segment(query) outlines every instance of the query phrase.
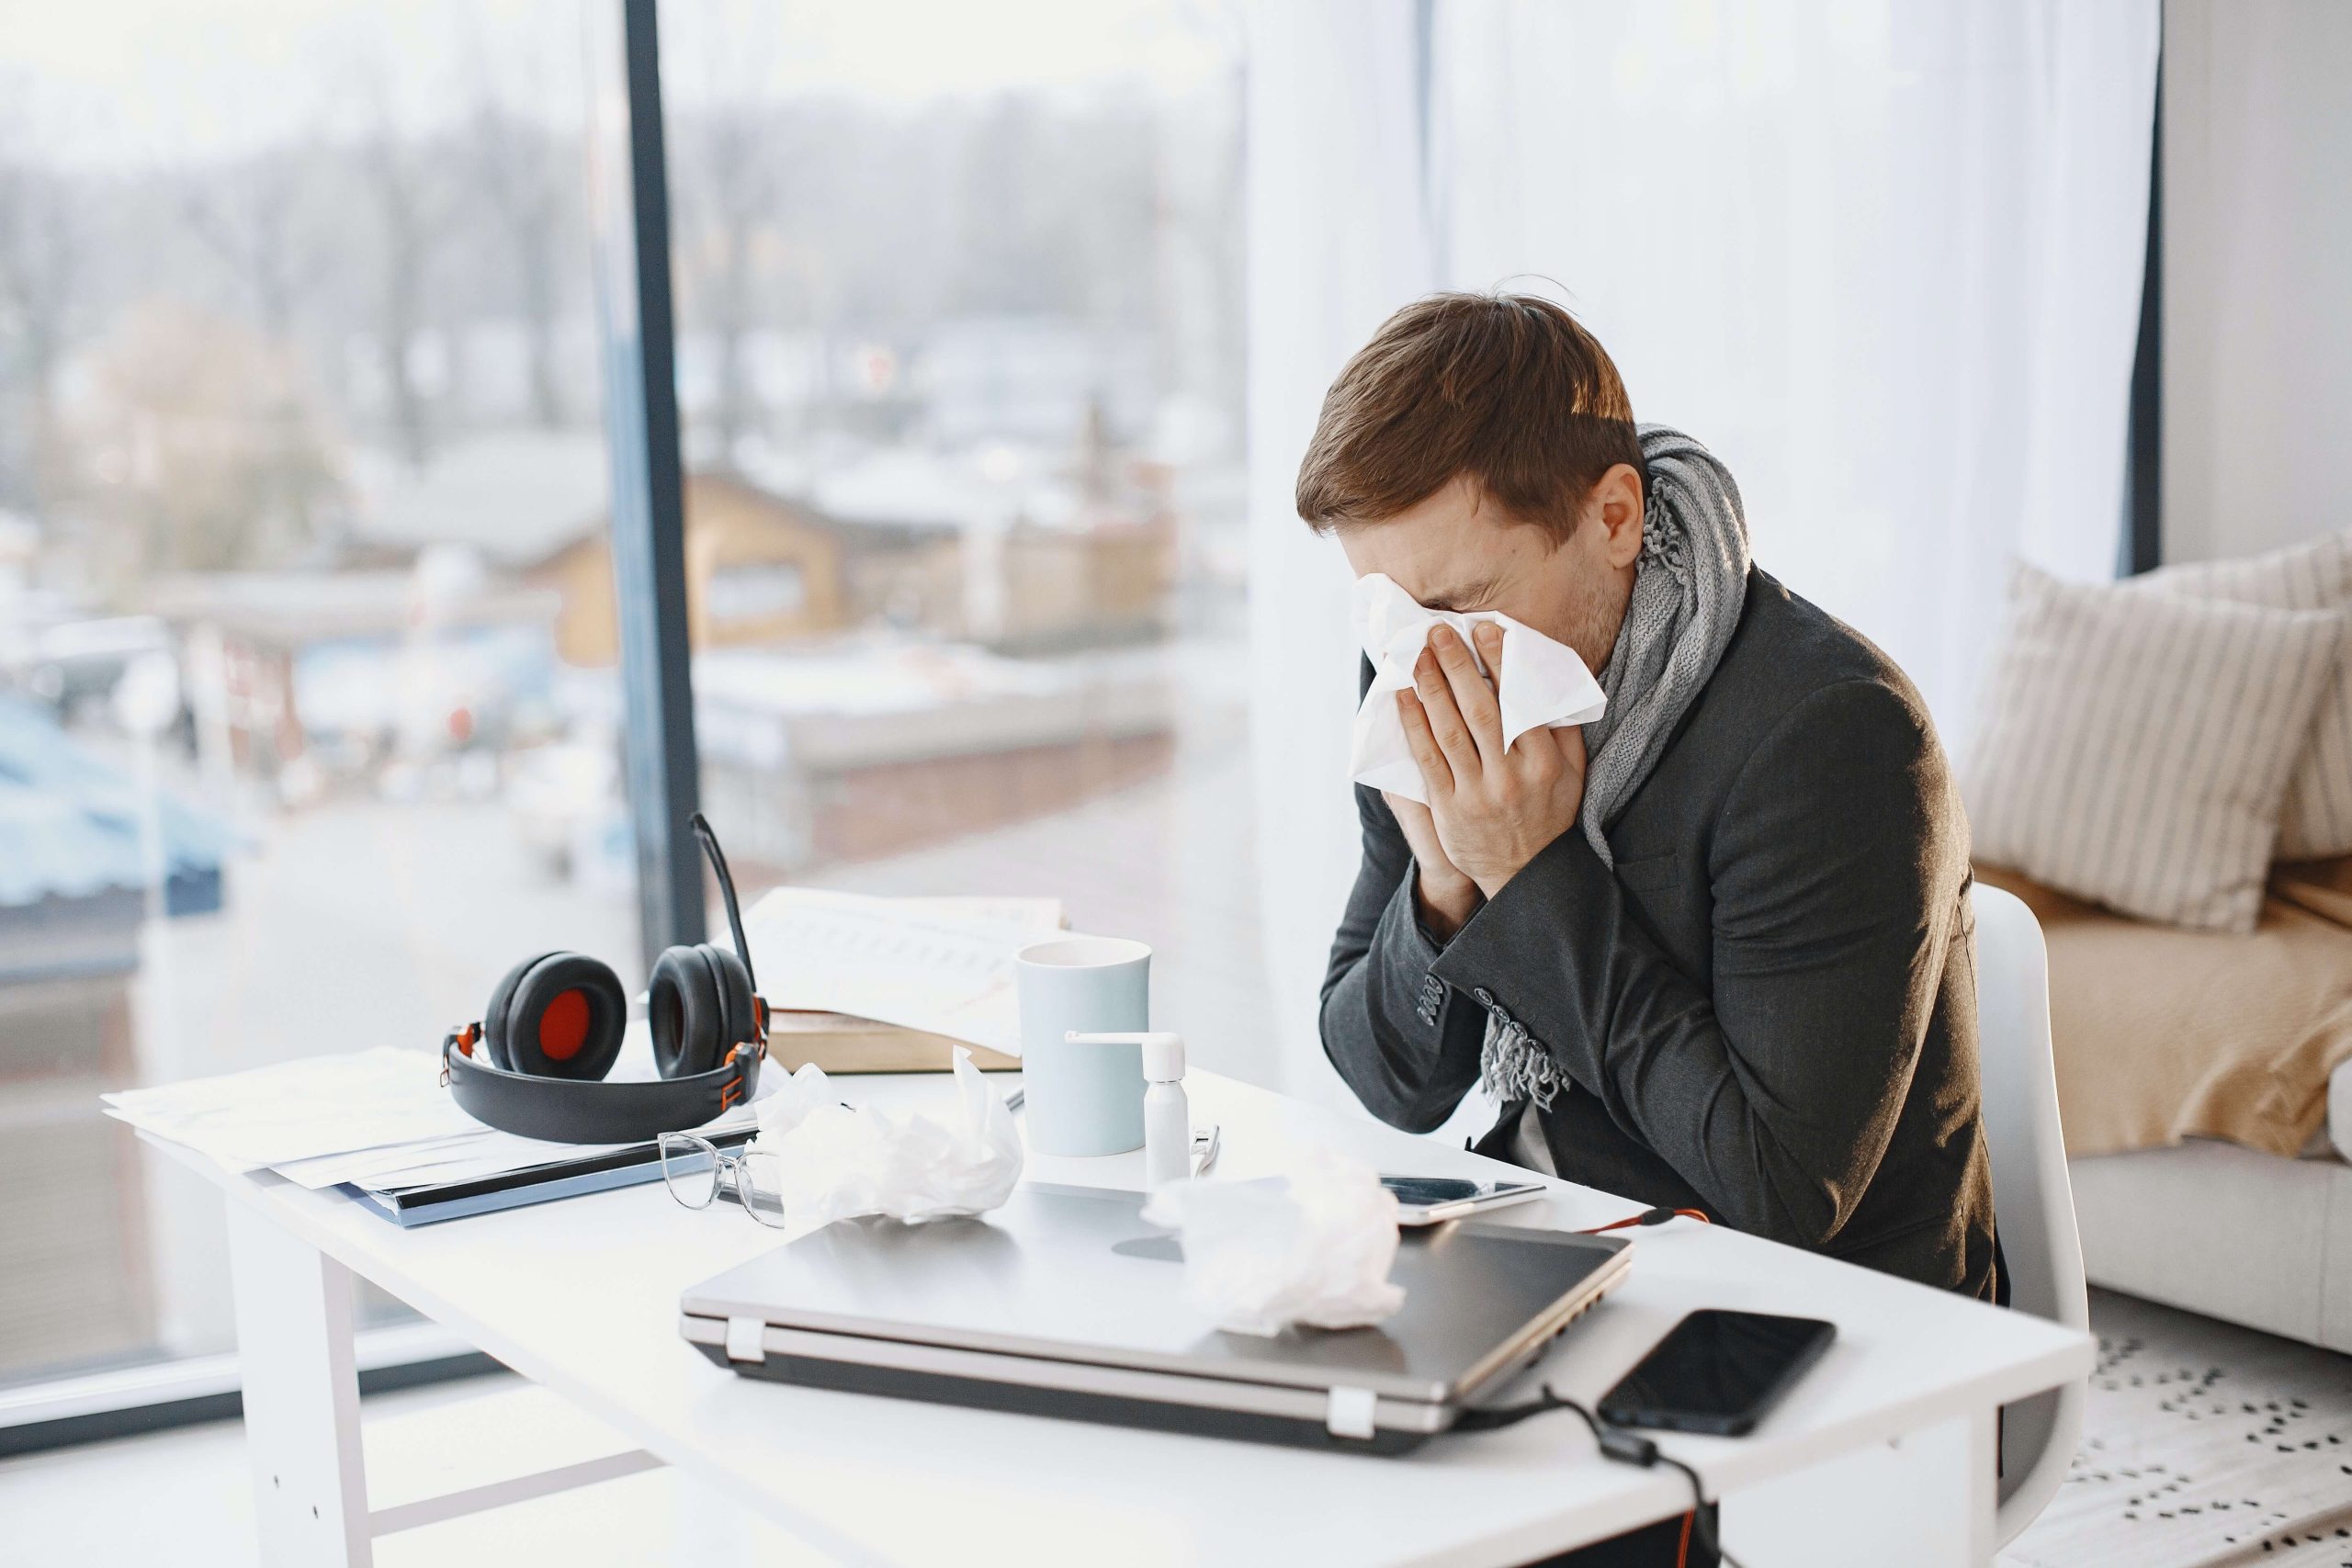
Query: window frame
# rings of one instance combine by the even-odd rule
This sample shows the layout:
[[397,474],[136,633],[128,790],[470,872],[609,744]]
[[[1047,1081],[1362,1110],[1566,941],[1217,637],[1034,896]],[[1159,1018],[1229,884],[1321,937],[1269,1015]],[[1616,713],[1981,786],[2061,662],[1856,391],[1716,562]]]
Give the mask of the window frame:
[[665,132],[660,77],[658,0],[620,0],[617,57],[592,35],[591,94],[599,112],[589,131],[597,309],[605,367],[607,445],[612,471],[612,554],[618,615],[628,802],[636,850],[640,943],[648,973],[664,948],[706,940],[706,894],[689,819],[698,808],[699,771],[694,723],[685,579],[683,467],[675,378],[675,344]]

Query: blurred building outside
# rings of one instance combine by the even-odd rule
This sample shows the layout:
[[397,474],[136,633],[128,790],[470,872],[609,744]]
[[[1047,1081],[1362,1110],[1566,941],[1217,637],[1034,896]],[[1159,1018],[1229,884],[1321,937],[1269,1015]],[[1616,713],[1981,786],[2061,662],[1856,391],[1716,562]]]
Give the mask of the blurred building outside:
[[0,1234],[40,1242],[0,1272],[0,1345],[46,1346],[53,1357],[95,1356],[154,1337],[158,1308],[141,1172],[117,1126],[91,1115],[97,1095],[139,1081],[131,998],[149,919],[202,919],[220,911],[230,837],[221,824],[171,802],[67,739],[41,704],[0,694]]

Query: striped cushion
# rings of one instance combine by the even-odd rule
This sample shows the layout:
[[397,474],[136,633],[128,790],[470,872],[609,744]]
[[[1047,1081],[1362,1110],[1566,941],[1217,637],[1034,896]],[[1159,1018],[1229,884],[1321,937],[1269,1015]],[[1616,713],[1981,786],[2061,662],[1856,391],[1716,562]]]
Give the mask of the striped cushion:
[[2259,909],[2285,788],[2341,654],[2348,619],[2343,613],[2278,610],[2108,585],[2070,585],[2020,564],[2013,576],[2008,629],[1986,686],[1983,714],[1962,781],[1977,855],[2064,891],[2132,915],[2204,929],[2251,931]]
[[[2301,756],[2290,778],[2282,807],[2277,856],[2290,861],[2352,855],[2352,639],[2347,641]],[[2161,569],[2132,580],[2134,588],[2284,609],[2352,610],[2352,533],[2342,533],[2301,546],[2251,558],[2180,565]]]

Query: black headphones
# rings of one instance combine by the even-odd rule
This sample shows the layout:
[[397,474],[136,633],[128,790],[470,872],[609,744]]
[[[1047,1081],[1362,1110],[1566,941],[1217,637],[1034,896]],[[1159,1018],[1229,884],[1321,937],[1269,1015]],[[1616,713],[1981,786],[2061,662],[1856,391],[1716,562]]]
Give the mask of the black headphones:
[[618,977],[605,963],[572,952],[544,953],[513,967],[496,986],[482,1020],[453,1030],[444,1039],[442,1077],[462,1110],[490,1126],[539,1140],[586,1144],[643,1142],[666,1132],[697,1127],[752,1096],[766,1051],[769,1010],[757,994],[731,877],[715,836],[698,811],[689,820],[719,881],[735,951],[709,943],[670,947],[659,956],[648,985],[648,1018],[659,1081],[601,1083],[621,1051],[628,1004]]

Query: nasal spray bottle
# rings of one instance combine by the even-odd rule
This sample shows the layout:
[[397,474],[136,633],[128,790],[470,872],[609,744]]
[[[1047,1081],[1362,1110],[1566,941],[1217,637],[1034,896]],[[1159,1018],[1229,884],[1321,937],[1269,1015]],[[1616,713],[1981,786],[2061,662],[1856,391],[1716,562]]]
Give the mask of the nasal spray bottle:
[[1168,1032],[1091,1032],[1072,1031],[1064,1036],[1069,1044],[1138,1044],[1147,1086],[1143,1101],[1146,1185],[1150,1189],[1191,1175],[1193,1134],[1187,1095],[1182,1084],[1186,1061],[1182,1035]]

